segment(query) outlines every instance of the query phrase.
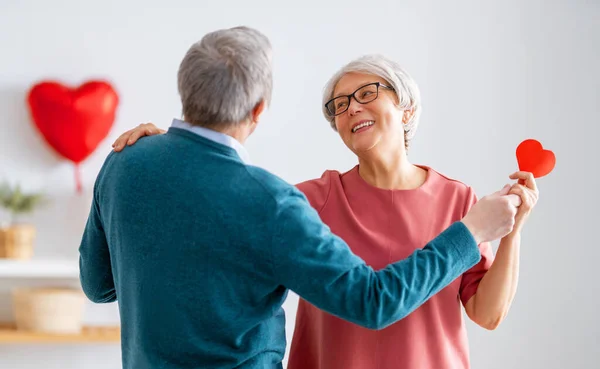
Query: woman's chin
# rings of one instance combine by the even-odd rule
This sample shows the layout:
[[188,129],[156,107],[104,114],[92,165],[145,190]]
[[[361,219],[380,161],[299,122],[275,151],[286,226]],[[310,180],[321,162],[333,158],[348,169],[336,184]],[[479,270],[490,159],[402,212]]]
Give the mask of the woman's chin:
[[367,153],[371,150],[376,147],[379,142],[380,142],[382,137],[376,132],[372,132],[377,134],[371,134],[368,132],[364,132],[363,134],[354,136],[346,137],[343,141],[346,147],[356,155],[358,156],[362,153]]
[[371,150],[376,146],[377,142],[377,141],[372,140],[366,141],[368,140],[356,140],[358,141],[354,141],[352,146],[353,150],[351,150],[357,154],[361,153],[365,153]]

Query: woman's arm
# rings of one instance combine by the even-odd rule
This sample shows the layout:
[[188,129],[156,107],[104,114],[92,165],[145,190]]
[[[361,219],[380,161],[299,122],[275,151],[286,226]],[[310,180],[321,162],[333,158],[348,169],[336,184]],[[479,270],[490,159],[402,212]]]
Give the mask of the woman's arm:
[[166,131],[161,129],[157,127],[152,123],[144,123],[146,124],[141,124],[134,128],[125,132],[118,137],[115,141],[112,146],[114,151],[118,152],[122,150],[126,145],[131,145],[135,143],[138,139],[144,136],[149,136],[166,133]]
[[512,302],[516,293],[518,281],[519,269],[520,239],[521,240],[520,232],[514,232],[502,238],[493,264],[483,277],[478,287],[476,294],[471,297],[465,306],[466,312],[470,319],[484,328],[491,330],[496,329],[508,313]]
[[531,211],[537,202],[539,194],[533,175],[526,172],[516,172],[509,177],[513,179],[519,179],[518,183],[513,185],[509,193],[520,195],[522,202],[515,218],[515,225],[512,232],[501,240],[494,262],[482,279],[474,296],[470,298],[465,306],[466,312],[470,319],[484,328],[492,330],[498,327],[507,314],[509,310],[516,293],[519,275],[519,265],[522,228]]

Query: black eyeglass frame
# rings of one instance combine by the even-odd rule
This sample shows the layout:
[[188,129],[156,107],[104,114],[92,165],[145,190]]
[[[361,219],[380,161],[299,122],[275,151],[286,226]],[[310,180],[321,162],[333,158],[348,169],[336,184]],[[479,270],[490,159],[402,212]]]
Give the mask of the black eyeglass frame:
[[[350,105],[350,99],[353,98],[357,102],[361,104],[367,104],[377,99],[379,94],[379,87],[383,87],[395,92],[395,89],[382,83],[378,82],[372,82],[374,83],[369,83],[362,86],[357,89],[351,94],[347,95],[343,95],[337,96],[329,100],[324,106],[328,113],[329,113],[330,117],[334,117],[342,114],[346,112]],[[368,101],[361,101],[356,97],[356,93],[365,87],[375,85],[377,86],[376,92],[376,96],[372,99]],[[346,98],[347,102],[346,108],[342,111],[338,113],[332,112],[328,105],[335,100],[339,99],[341,98]]]

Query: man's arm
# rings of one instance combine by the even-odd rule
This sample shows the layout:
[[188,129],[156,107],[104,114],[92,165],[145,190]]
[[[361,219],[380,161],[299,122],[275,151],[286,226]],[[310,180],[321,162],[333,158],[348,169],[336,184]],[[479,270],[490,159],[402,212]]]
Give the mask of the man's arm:
[[421,249],[417,250],[406,259],[390,265],[379,271],[375,271],[349,249],[346,243],[321,222],[317,213],[299,194],[294,192],[280,205],[280,211],[275,220],[272,250],[273,270],[276,280],[319,308],[341,318],[371,329],[381,329],[405,317],[479,261],[480,257],[477,241],[463,222],[456,222]]
[[98,204],[97,194],[95,189],[90,212],[79,249],[80,256],[79,260],[80,272],[80,281],[84,292],[89,299],[96,303],[106,303],[113,302],[117,300],[108,245],[101,219]]

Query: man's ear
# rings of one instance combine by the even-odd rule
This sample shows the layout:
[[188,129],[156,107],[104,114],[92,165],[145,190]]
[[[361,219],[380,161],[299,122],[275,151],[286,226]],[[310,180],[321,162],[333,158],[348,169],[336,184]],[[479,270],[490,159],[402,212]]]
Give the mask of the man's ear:
[[259,103],[255,105],[251,112],[251,123],[258,124],[260,117],[262,114],[266,109],[267,104],[265,100],[263,98]]

